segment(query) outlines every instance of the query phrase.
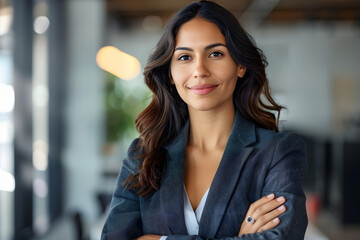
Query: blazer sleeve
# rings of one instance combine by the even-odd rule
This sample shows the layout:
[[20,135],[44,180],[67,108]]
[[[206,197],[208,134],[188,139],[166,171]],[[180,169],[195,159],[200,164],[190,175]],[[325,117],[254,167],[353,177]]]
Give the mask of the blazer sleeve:
[[[289,134],[284,134],[280,139],[274,152],[274,156],[268,173],[265,181],[265,185],[263,191],[263,196],[274,192],[276,196],[283,196],[287,199],[285,204],[287,211],[280,216],[280,224],[275,228],[269,231],[264,232],[263,236],[268,236],[270,239],[304,239],[304,235],[307,227],[308,222],[306,210],[306,198],[303,189],[303,179],[304,173],[307,168],[306,148],[303,139],[299,136],[293,133]],[[282,236],[278,238],[275,238],[275,236]]]
[[127,158],[123,162],[122,168],[118,177],[107,218],[101,234],[101,240],[110,240],[133,239],[142,236],[142,224],[140,211],[139,198],[135,193],[130,190],[124,188],[122,184],[130,175],[134,175],[137,170],[137,160],[133,158],[136,153],[136,147],[137,139],[131,143],[128,151]]
[[[285,205],[287,210],[279,217],[280,221],[279,225],[272,229],[264,232],[262,234],[258,233],[244,235],[240,237],[232,237],[222,238],[222,240],[282,240],[286,239],[293,240],[297,240],[304,239],[304,236],[308,222],[305,205],[306,199],[302,186],[303,180],[303,175],[307,165],[305,146],[304,142],[301,137],[295,134],[281,134],[281,137],[277,141],[272,160],[269,167],[268,173],[266,177],[262,194],[264,196],[271,193],[275,193],[276,196],[283,196],[287,199]],[[168,236],[167,240],[204,240],[199,236]]]

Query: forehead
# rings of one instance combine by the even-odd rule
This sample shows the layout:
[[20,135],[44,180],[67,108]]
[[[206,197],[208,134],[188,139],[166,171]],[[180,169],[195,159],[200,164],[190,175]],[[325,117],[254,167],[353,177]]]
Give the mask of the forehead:
[[196,17],[185,23],[181,26],[176,37],[176,47],[179,46],[202,45],[206,45],[216,43],[221,43],[226,44],[225,38],[216,24],[199,17]]

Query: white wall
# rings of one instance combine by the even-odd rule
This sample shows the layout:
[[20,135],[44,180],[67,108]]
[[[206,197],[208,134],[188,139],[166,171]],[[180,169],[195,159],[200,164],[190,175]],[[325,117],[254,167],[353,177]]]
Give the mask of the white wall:
[[336,117],[335,101],[340,101],[334,97],[334,80],[346,81],[346,79],[351,79],[355,89],[353,93],[355,96],[350,115],[360,114],[360,105],[355,103],[360,101],[360,29],[351,24],[337,24],[301,23],[294,25],[267,26],[251,31],[258,44],[264,51],[269,60],[268,76],[274,95],[279,98],[280,102],[289,108],[285,113],[285,127],[297,129],[312,134],[329,136],[334,133],[334,117]]

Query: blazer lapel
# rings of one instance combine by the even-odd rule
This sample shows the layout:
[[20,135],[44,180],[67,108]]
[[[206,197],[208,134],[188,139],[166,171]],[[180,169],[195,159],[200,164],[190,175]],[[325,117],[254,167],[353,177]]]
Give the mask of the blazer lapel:
[[160,200],[163,213],[167,221],[168,226],[172,234],[181,235],[188,235],[185,223],[184,212],[183,192],[184,176],[184,162],[186,150],[187,139],[189,127],[189,123],[188,121],[178,136],[171,144],[164,147],[168,153],[167,169],[163,176],[162,183],[160,189]]
[[215,238],[216,234],[234,190],[237,184],[238,180],[243,168],[244,164],[254,148],[248,146],[256,141],[255,131],[255,127],[253,123],[251,123],[244,119],[237,113],[235,116],[233,128],[226,147],[220,164],[211,185],[207,199],[200,222],[199,229],[199,235],[208,238]]

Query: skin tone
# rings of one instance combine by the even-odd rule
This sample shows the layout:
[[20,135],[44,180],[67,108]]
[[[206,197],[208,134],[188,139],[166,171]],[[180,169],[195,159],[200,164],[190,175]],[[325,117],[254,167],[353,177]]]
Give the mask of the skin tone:
[[195,210],[209,187],[214,177],[224,151],[226,144],[231,132],[235,114],[232,97],[234,91],[238,76],[242,77],[246,70],[243,66],[236,64],[229,54],[224,37],[215,25],[201,19],[196,18],[184,24],[181,28],[177,36],[175,49],[171,63],[171,73],[173,81],[180,96],[187,104],[189,112],[190,122],[190,132],[185,161],[184,172],[184,182],[191,204]]
[[[184,166],[184,182],[189,199],[194,210],[196,209],[205,193],[210,186],[219,165],[232,129],[235,113],[233,102],[233,93],[238,77],[242,78],[246,71],[245,67],[235,62],[228,51],[224,35],[215,24],[197,17],[181,25],[176,38],[175,50],[171,60],[171,80],[183,100],[188,106],[190,122],[190,131]],[[273,193],[254,202],[249,208],[246,216],[251,216],[256,220],[254,224],[248,223],[244,220],[239,231],[238,236],[272,229],[280,223],[278,216],[285,212],[284,197],[275,198]],[[137,239],[158,239],[162,236],[154,235],[146,235]]]

